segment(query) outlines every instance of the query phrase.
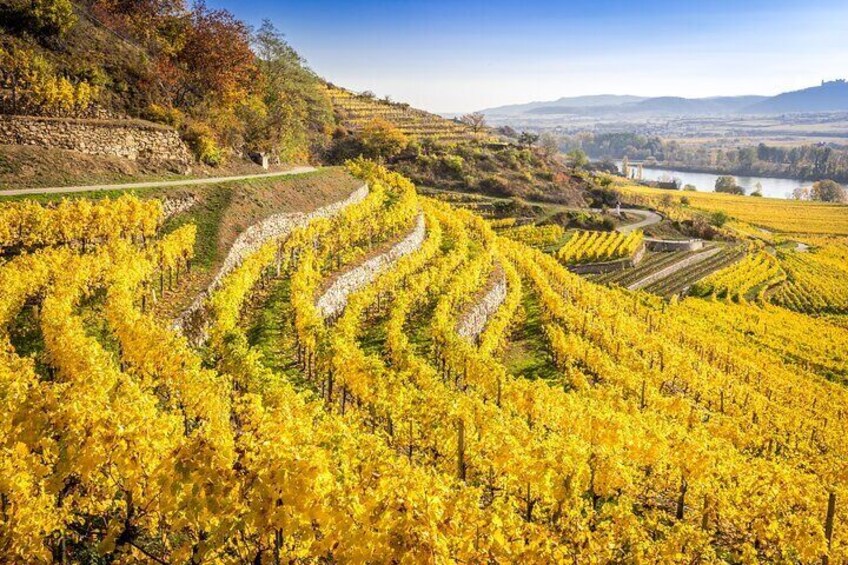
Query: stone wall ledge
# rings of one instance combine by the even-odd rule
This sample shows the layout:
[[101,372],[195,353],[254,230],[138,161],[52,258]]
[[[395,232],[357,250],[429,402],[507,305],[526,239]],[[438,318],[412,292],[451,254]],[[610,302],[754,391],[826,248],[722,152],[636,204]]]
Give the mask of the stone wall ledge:
[[86,154],[117,157],[135,161],[175,163],[188,167],[193,160],[191,153],[180,137],[178,132],[170,127],[141,120],[92,119],[10,115],[0,115],[0,144],[42,147],[75,151]]

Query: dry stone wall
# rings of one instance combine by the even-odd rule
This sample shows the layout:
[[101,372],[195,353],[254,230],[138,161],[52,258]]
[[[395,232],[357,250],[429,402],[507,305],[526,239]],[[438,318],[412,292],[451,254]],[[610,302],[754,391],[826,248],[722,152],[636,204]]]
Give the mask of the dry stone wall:
[[676,272],[703,261],[722,251],[722,247],[714,247],[688,257],[648,276],[628,286],[628,290],[635,290],[646,287],[660,280],[667,278]]
[[569,266],[568,270],[573,273],[578,274],[598,274],[624,270],[638,265],[644,257],[646,247],[643,243],[633,256],[605,262],[581,264]]
[[413,252],[420,248],[424,241],[426,234],[425,220],[423,214],[419,214],[413,229],[404,239],[395,245],[387,252],[366,261],[357,267],[341,275],[319,299],[315,304],[325,319],[336,317],[341,313],[346,305],[348,296],[352,293],[373,281],[380,272],[397,261],[404,256]]
[[201,292],[175,322],[175,328],[184,331],[189,330],[194,341],[201,343],[205,340],[205,332],[207,321],[204,309],[208,296],[219,287],[225,277],[237,267],[251,254],[255,252],[269,240],[284,237],[296,228],[304,226],[314,219],[332,217],[347,207],[363,200],[369,194],[369,186],[364,184],[345,199],[328,205],[309,213],[282,213],[271,216],[249,227],[236,238],[222,265],[205,291]]
[[490,289],[476,305],[466,314],[461,319],[457,326],[457,334],[469,341],[476,341],[483,331],[491,316],[495,314],[503,303],[507,295],[507,284],[505,276],[501,268],[498,272],[499,275]]
[[177,197],[168,197],[161,200],[163,212],[162,221],[164,221],[174,216],[184,213],[193,207],[198,201],[197,195],[189,194],[179,196]]
[[7,115],[0,115],[0,144],[11,145],[25,145],[70,150],[88,154],[119,157],[135,161],[176,163],[187,167],[192,161],[191,154],[175,129],[139,120],[99,120]]
[[705,243],[700,239],[678,240],[666,240],[646,238],[645,243],[649,251],[660,252],[695,251],[702,249]]

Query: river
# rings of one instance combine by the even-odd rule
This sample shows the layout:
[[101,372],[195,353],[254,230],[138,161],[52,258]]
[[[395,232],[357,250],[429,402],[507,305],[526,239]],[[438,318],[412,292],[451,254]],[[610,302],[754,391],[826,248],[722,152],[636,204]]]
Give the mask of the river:
[[[756,189],[757,183],[761,184],[763,196],[777,198],[790,198],[795,189],[801,187],[808,187],[812,185],[812,181],[804,181],[788,179],[765,177],[754,177],[731,175],[737,179],[738,185],[745,188],[746,194],[750,194]],[[647,181],[668,180],[675,178],[681,180],[681,187],[689,184],[694,185],[699,191],[709,192],[714,190],[716,179],[721,175],[709,173],[690,172],[643,167],[642,179]],[[635,170],[639,165],[631,165],[631,169]],[[621,168],[621,161],[616,161],[616,165]]]

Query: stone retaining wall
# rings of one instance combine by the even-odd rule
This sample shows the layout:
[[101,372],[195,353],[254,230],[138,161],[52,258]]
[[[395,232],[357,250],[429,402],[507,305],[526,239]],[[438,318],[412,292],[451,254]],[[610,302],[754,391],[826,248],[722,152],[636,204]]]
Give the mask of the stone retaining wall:
[[348,296],[352,293],[373,281],[380,272],[403,257],[419,249],[425,240],[426,228],[423,214],[419,214],[413,229],[405,238],[386,252],[366,261],[357,267],[341,275],[317,301],[316,305],[325,319],[333,318],[340,314],[346,305]]
[[646,238],[645,243],[649,251],[661,252],[694,251],[702,249],[704,245],[704,241],[699,239],[681,240],[663,240]]
[[0,144],[37,146],[76,151],[87,154],[119,157],[131,160],[151,162],[171,162],[187,167],[193,160],[190,152],[175,129],[139,120],[106,120],[59,118],[7,115],[0,115]]
[[190,328],[196,342],[201,343],[205,340],[205,332],[207,321],[204,310],[207,298],[213,291],[219,287],[225,277],[237,267],[251,254],[255,252],[269,240],[286,236],[296,228],[306,225],[314,219],[331,217],[339,213],[345,208],[361,201],[369,194],[368,184],[364,184],[345,199],[329,204],[310,213],[282,213],[271,216],[249,227],[237,237],[230,249],[222,265],[205,291],[201,292],[190,306],[179,317],[175,323],[175,328],[181,330]]
[[507,294],[507,282],[505,276],[501,268],[499,271],[499,276],[492,287],[483,297],[460,321],[457,326],[457,334],[469,341],[476,341],[483,331],[491,316],[496,313],[506,298]]
[[190,194],[186,194],[178,197],[167,197],[161,200],[163,212],[162,219],[163,222],[172,217],[187,211],[193,207],[198,202],[198,198],[194,195]]
[[660,280],[667,278],[676,272],[703,261],[722,251],[722,247],[713,247],[702,252],[688,257],[663,269],[652,274],[645,278],[635,282],[627,287],[630,290],[635,290],[646,287]]
[[643,258],[646,250],[644,243],[634,254],[634,256],[612,261],[574,265],[568,267],[568,270],[576,274],[600,274],[623,270],[637,266]]

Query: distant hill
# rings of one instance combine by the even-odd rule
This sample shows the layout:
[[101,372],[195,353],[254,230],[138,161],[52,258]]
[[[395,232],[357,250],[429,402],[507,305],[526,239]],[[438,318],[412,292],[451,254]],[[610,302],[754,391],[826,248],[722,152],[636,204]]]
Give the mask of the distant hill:
[[766,100],[765,96],[734,96],[732,97],[717,97],[694,99],[675,97],[661,97],[648,99],[633,106],[633,111],[700,114],[710,114],[733,113],[738,112],[748,106]]
[[551,107],[563,107],[577,109],[620,106],[627,104],[631,104],[645,100],[644,97],[625,95],[591,95],[587,96],[564,97],[555,101],[543,102],[535,102],[502,106],[480,111],[487,115],[499,115],[503,116],[527,113],[536,113],[535,110]]
[[760,113],[765,114],[784,113],[819,112],[848,111],[848,83],[842,79],[823,83],[819,86],[781,94],[751,105],[745,108],[745,113]]
[[627,114],[648,115],[698,115],[807,113],[848,111],[848,81],[836,80],[814,87],[770,97],[753,95],[700,98],[690,98],[666,96],[649,98],[624,95],[605,95],[564,98],[553,101],[511,105],[487,109],[482,112],[491,118],[534,117],[558,115],[603,116]]
[[644,99],[635,102],[615,105],[590,107],[558,106],[540,106],[525,112],[534,115],[570,114],[583,115],[616,114],[651,114],[702,115],[735,113],[750,105],[766,100],[766,97],[756,96],[740,96],[736,97],[720,97],[697,99],[690,99],[679,97],[660,97]]

